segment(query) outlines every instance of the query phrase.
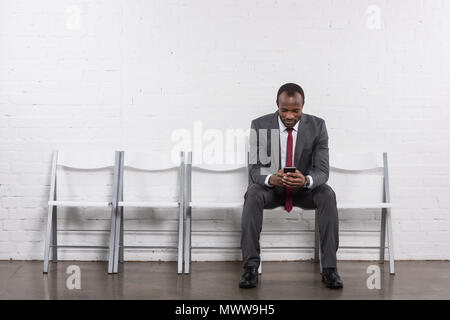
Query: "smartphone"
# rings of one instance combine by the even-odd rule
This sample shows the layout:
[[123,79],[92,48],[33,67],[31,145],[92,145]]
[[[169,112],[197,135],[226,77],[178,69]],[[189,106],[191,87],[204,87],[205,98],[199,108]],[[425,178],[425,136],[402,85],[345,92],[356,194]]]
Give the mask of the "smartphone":
[[293,172],[297,171],[296,170],[296,167],[285,167],[284,169],[284,173]]

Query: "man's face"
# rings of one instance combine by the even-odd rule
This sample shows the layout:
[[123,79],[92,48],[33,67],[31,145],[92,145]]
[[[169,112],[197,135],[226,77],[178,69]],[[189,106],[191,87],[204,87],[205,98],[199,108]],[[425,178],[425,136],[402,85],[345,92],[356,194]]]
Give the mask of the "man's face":
[[302,111],[304,102],[302,96],[297,91],[293,97],[288,96],[286,92],[282,92],[278,99],[278,109],[279,115],[282,121],[287,128],[291,128],[295,126],[295,125],[302,115]]

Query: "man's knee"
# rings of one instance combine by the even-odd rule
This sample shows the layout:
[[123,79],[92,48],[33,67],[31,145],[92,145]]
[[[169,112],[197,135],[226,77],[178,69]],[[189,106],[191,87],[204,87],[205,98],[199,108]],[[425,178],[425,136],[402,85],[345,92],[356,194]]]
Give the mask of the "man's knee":
[[317,205],[318,202],[335,203],[336,203],[336,195],[333,189],[328,185],[324,184],[314,189],[314,198]]
[[242,221],[241,225],[243,233],[243,237],[246,230],[251,230],[256,228],[256,230],[261,229],[263,207],[264,205],[264,187],[256,184],[253,184],[248,187],[247,191],[244,196],[245,200],[244,205],[242,216]]
[[248,187],[247,191],[244,196],[245,200],[245,201],[258,202],[263,202],[264,197],[263,196],[264,191],[264,187],[258,184],[253,184]]

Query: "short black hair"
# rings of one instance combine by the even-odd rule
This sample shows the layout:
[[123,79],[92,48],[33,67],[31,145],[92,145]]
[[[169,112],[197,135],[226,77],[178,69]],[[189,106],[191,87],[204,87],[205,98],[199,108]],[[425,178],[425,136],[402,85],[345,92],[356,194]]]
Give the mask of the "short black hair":
[[286,92],[289,97],[291,97],[295,95],[295,92],[299,92],[303,99],[303,103],[305,100],[305,98],[303,89],[298,85],[294,83],[286,83],[279,88],[277,95],[277,97],[276,102],[278,106],[278,100],[280,95],[284,92]]

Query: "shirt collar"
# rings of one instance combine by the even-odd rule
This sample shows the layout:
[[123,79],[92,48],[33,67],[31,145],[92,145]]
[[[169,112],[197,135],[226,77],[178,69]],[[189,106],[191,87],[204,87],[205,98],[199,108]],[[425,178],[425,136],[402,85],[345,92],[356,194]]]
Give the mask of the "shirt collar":
[[[280,132],[286,131],[287,128],[282,121],[280,117],[281,116],[278,116],[278,120],[279,124]],[[296,132],[298,131],[298,127],[301,119],[301,117],[294,126],[293,128]]]

